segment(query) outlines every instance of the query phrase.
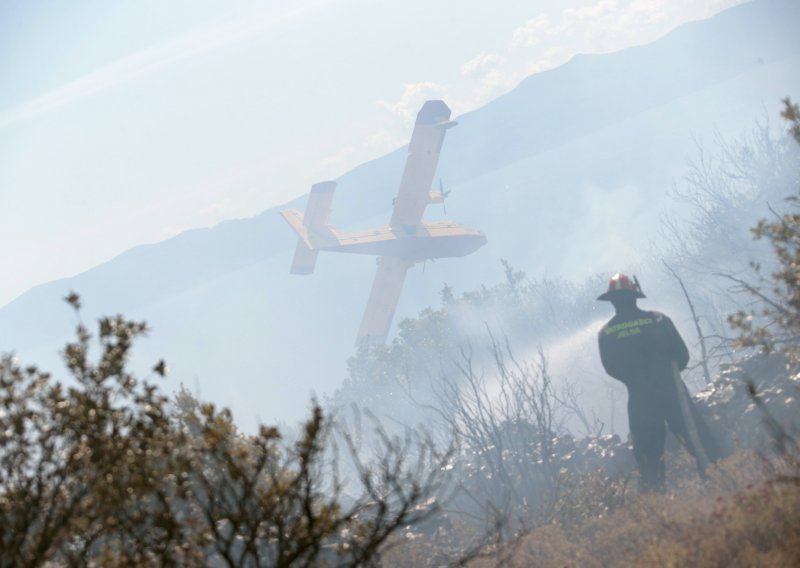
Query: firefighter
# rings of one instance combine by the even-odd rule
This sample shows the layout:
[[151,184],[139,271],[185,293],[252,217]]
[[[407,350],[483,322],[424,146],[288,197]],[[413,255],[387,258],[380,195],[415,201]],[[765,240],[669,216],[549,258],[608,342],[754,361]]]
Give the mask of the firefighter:
[[686,368],[689,358],[688,350],[670,318],[659,312],[642,310],[636,305],[637,299],[645,298],[637,280],[620,273],[610,277],[607,291],[596,300],[612,302],[616,315],[603,326],[599,333],[599,347],[602,364],[610,376],[624,383],[628,391],[628,414],[634,454],[640,473],[640,490],[664,492],[665,486],[665,467],[663,458],[667,427],[696,458],[700,474],[704,477],[706,464],[720,457],[708,427],[693,403],[679,373]]

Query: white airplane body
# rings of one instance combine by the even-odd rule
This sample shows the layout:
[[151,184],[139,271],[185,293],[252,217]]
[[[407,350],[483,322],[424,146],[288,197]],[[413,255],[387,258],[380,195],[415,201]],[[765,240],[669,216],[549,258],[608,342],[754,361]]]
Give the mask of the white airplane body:
[[356,343],[362,345],[382,343],[386,340],[408,269],[416,263],[430,259],[464,256],[473,252],[486,243],[486,238],[481,232],[450,221],[427,223],[421,220],[428,204],[443,202],[445,195],[430,190],[446,130],[457,123],[450,121],[450,110],[443,101],[427,101],[418,114],[410,144],[408,156],[389,225],[373,229],[341,233],[328,223],[336,182],[322,182],[312,186],[305,215],[296,210],[285,210],[280,213],[299,236],[291,269],[292,274],[312,274],[319,251],[344,252],[379,256],[377,272],[364,314]]

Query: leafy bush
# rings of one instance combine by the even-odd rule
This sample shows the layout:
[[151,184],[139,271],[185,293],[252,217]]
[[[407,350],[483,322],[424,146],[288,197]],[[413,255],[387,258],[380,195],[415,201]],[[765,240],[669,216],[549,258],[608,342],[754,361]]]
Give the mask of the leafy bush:
[[[783,214],[775,214],[773,219],[760,219],[751,232],[756,239],[766,239],[771,244],[777,265],[776,269],[767,277],[761,276],[759,264],[752,265],[758,276],[757,283],[752,283],[736,278],[731,278],[745,291],[755,298],[756,307],[746,310],[740,310],[728,318],[733,327],[739,331],[738,344],[744,347],[756,346],[766,353],[776,350],[787,355],[794,364],[800,362],[800,213],[797,209],[800,198],[800,180],[795,173],[796,194],[788,197],[787,202],[795,209]],[[787,98],[784,102],[783,117],[790,121],[790,133],[800,145],[800,109]]]
[[[345,500],[332,447],[332,423],[317,406],[296,443],[284,442],[278,429],[264,426],[252,436],[237,431],[231,413],[181,393],[173,406],[154,384],[136,379],[125,367],[132,345],[147,329],[145,324],[118,317],[100,319],[97,340],[101,351],[96,363],[89,358],[92,336],[81,322],[75,341],[68,344],[63,354],[72,379],[68,387],[32,366],[24,369],[7,356],[0,363],[0,566],[39,566],[44,564],[121,566],[162,565],[195,566],[219,565],[248,566],[371,565],[392,543],[390,535],[433,516],[439,509],[440,472],[450,459],[422,438],[409,436],[403,440],[380,436],[374,459],[364,461],[353,443],[348,444],[357,475],[350,485],[356,496]],[[167,372],[163,361],[154,366],[154,376]],[[80,300],[73,293],[68,300],[78,311]],[[349,442],[346,430],[340,437]]]

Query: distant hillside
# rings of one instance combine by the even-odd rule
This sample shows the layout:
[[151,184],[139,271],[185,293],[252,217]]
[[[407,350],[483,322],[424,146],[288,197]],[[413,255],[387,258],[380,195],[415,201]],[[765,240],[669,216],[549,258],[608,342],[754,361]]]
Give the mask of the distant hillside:
[[[606,55],[579,56],[559,68],[529,77],[510,93],[473,112],[455,118],[460,125],[448,132],[438,170],[446,189],[453,191],[447,203],[448,217],[485,231],[490,243],[471,257],[430,263],[411,271],[398,311],[398,319],[436,302],[444,281],[461,291],[503,278],[497,259],[506,258],[529,274],[577,278],[630,265],[647,255],[664,212],[675,205],[666,194],[686,171],[687,159],[694,154],[694,136],[713,142],[711,133],[737,134],[765,115],[776,116],[780,97],[800,94],[800,46],[796,33],[800,2],[783,0],[761,0],[733,8],[710,19],[683,26],[654,43]],[[248,219],[227,221],[211,229],[189,231],[167,241],[133,249],[83,274],[34,288],[0,310],[0,351],[15,350],[22,359],[54,366],[53,355],[76,323],[61,299],[70,289],[83,295],[86,319],[117,312],[149,321],[154,331],[139,353],[141,365],[164,356],[172,365],[171,385],[198,389],[204,398],[233,406],[245,427],[255,420],[292,419],[305,407],[312,389],[320,394],[336,387],[342,378],[374,272],[373,259],[321,254],[315,274],[306,278],[287,274],[296,238],[277,213],[279,207]],[[341,175],[334,203],[333,223],[344,229],[386,223],[405,159],[404,148]],[[427,219],[442,218],[442,206],[430,206]],[[286,205],[304,209],[304,198]]]

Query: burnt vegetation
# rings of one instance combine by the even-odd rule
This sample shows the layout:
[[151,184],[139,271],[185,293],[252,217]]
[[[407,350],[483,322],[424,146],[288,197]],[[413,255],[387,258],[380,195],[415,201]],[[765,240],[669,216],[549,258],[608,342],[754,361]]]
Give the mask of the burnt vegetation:
[[[102,318],[93,331],[81,321],[80,297],[72,292],[66,299],[76,313],[76,336],[62,351],[69,377],[62,381],[6,355],[0,362],[0,566],[241,566],[618,565],[796,565],[800,563],[800,448],[796,428],[800,394],[800,215],[797,211],[800,110],[787,98],[782,116],[789,121],[789,136],[769,139],[760,129],[742,149],[724,146],[721,165],[705,156],[694,165],[682,194],[695,213],[684,227],[672,221],[668,229],[683,235],[664,256],[665,281],[680,283],[677,297],[687,302],[698,340],[695,367],[704,388],[694,399],[719,432],[726,434],[730,456],[711,468],[707,480],[698,479],[691,457],[675,441],[668,449],[668,495],[638,495],[629,443],[587,405],[579,376],[555,377],[540,342],[543,328],[556,338],[593,324],[594,292],[603,286],[597,277],[579,285],[549,280],[533,280],[503,261],[504,282],[457,296],[445,285],[440,306],[401,323],[399,336],[389,345],[362,350],[350,360],[349,379],[324,405],[315,404],[295,436],[265,425],[253,434],[240,432],[230,411],[204,402],[184,390],[169,396],[156,384],[168,369],[163,361],[156,362],[147,378],[136,377],[128,368],[132,350],[148,326],[119,316]],[[722,255],[722,241],[742,226],[742,208],[772,197],[777,182],[794,184],[794,194],[756,223],[751,234],[772,252],[749,265],[735,254]],[[716,263],[701,277],[685,278],[690,274],[712,257]],[[520,356],[511,344],[528,346]]]

